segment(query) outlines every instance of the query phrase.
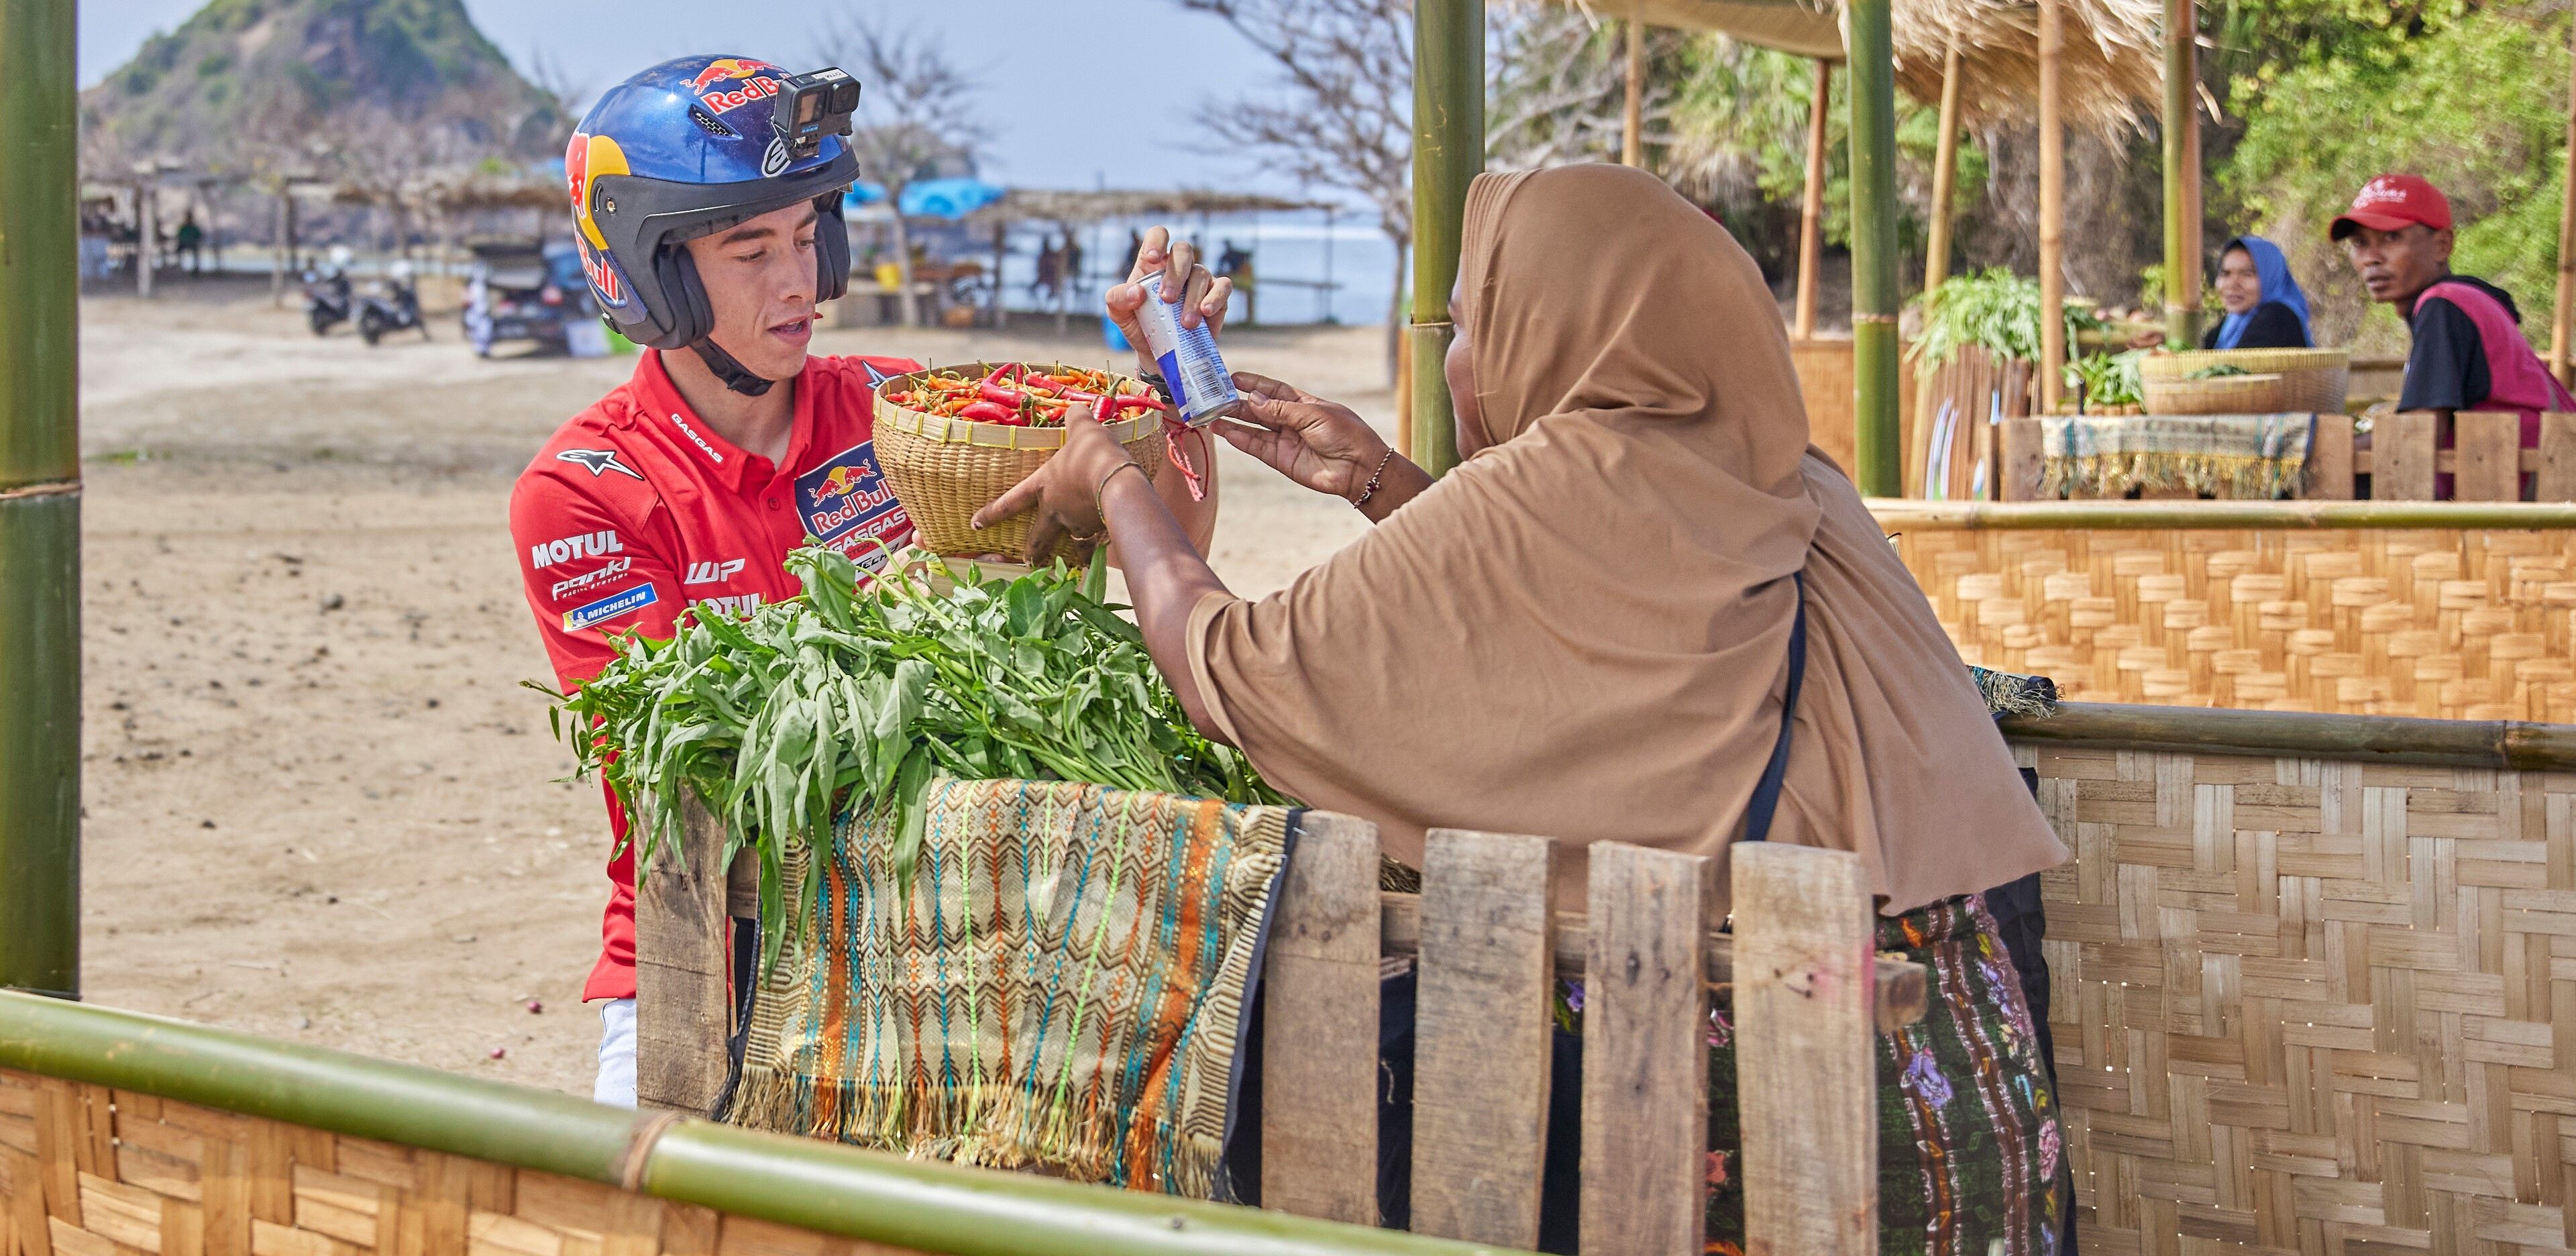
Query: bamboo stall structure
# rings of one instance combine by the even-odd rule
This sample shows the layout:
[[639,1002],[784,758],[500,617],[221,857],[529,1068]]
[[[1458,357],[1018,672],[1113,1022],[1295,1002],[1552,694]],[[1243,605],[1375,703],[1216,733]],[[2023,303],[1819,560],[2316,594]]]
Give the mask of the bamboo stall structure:
[[2063,0],[2038,0],[2038,202],[2038,281],[2040,293],[2040,325],[2039,400],[2042,413],[2055,413],[2060,403],[2066,354],[2064,315],[2064,136],[2060,84],[2064,42]]
[[1891,0],[1845,0],[1849,66],[1852,274],[1852,322],[1854,369],[1854,477],[1862,493],[1883,495],[1902,492],[1898,337],[1897,216],[1895,126]]
[[[2521,447],[2521,416],[2507,411],[2461,411],[2452,420],[2453,447],[2442,448],[2440,416],[2426,410],[2377,416],[2367,445],[2360,441],[2355,419],[2342,414],[2316,414],[2296,495],[2308,501],[2428,502],[2434,500],[2441,476],[2451,476],[2450,500],[2461,502],[2576,501],[2576,414],[2543,413],[2538,445]],[[2005,502],[2038,501],[2045,486],[2042,418],[2007,412],[1994,429],[1992,446],[1978,446],[1974,455],[1981,465],[1992,459],[1994,499]],[[2156,496],[2191,495],[2179,489],[2157,491]],[[1989,361],[1978,351],[1972,360]]]
[[2566,145],[2562,162],[2562,208],[2558,244],[2557,282],[2554,300],[2549,365],[2562,384],[2576,383],[2576,364],[2571,364],[2571,321],[2576,319],[2576,27],[2571,27],[2571,64]]
[[1822,243],[1822,218],[1828,148],[1828,125],[1833,61],[1821,58],[1814,60],[1814,81],[1810,112],[1801,207],[1801,222],[1791,338],[1803,342],[1814,337],[1818,275]]
[[2165,298],[2167,339],[2191,346],[2198,345],[2201,302],[2202,252],[2201,148],[2195,94],[2199,88],[2196,64],[2197,0],[2165,0],[2165,74],[2162,120]]
[[1410,458],[1436,478],[1457,463],[1454,413],[1442,365],[1455,330],[1448,320],[1447,303],[1458,272],[1466,195],[1471,180],[1484,167],[1484,0],[1418,0],[1414,5],[1413,279],[1406,350],[1410,361]]
[[2373,715],[2576,722],[2576,505],[2346,502],[2057,502],[2014,504],[1877,501],[1872,508],[1964,658],[1985,667],[2051,677],[2063,696],[2086,701]]
[[73,0],[0,0],[0,177],[0,801],[0,986],[77,998],[79,989],[80,681],[80,550],[81,476],[77,435],[76,121]]

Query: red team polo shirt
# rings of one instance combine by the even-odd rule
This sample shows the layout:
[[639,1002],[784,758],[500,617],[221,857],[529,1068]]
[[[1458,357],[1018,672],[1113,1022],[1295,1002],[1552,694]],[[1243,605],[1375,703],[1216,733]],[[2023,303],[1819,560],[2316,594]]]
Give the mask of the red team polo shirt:
[[[884,376],[920,369],[907,359],[810,356],[796,382],[793,430],[783,465],[744,452],[703,423],[673,386],[657,352],[647,350],[630,380],[562,427],[520,475],[509,512],[528,597],[562,689],[588,681],[615,655],[605,631],[637,629],[667,639],[683,610],[705,602],[735,615],[801,591],[781,562],[810,536],[874,566],[883,562],[874,540],[898,548],[912,539],[912,523],[879,474],[872,446],[872,386]],[[634,996],[634,875],[631,853],[617,853],[607,867],[613,890],[603,923],[604,949],[584,989],[584,1000]],[[613,839],[622,847],[628,821],[612,793],[608,805]]]

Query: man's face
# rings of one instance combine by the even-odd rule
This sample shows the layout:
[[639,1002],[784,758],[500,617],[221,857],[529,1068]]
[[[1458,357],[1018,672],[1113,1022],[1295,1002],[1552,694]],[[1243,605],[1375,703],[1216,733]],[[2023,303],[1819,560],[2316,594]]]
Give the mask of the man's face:
[[810,203],[799,203],[746,221],[732,228],[686,242],[714,316],[712,339],[755,375],[774,380],[793,378],[803,367],[812,333],[817,267],[815,251],[816,211]]
[[2446,273],[2454,235],[2449,229],[2438,230],[2419,224],[2410,224],[2389,232],[2359,226],[2343,240],[2346,253],[2374,302],[2406,303]]

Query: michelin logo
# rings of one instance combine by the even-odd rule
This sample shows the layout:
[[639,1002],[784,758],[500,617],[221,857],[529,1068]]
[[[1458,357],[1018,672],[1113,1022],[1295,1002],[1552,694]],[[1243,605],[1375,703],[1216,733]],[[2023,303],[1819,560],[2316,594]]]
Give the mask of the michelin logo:
[[566,612],[562,622],[566,631],[576,631],[654,604],[657,600],[656,588],[648,582],[616,593]]

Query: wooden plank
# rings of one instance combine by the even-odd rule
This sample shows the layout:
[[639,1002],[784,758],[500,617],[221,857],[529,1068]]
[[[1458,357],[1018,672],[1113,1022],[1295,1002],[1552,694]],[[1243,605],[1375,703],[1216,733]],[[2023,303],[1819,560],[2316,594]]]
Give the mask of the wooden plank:
[[251,1192],[247,1149],[243,1143],[210,1136],[204,1141],[199,1173],[204,1210],[204,1256],[249,1256],[251,1245]]
[[659,1256],[662,1249],[664,1203],[659,1199],[629,1191],[615,1191],[608,1199],[607,1228],[602,1235],[602,1256]]
[[1588,913],[1593,922],[1585,990],[1580,1252],[1588,1256],[1673,1256],[1701,1252],[1706,1172],[1708,1000],[1701,951],[1713,895],[1711,859],[1611,842],[1590,847]]
[[1436,830],[1427,835],[1424,859],[1413,1116],[1412,1229],[1417,1233],[1527,1250],[1537,1246],[1547,1123],[1553,1000],[1550,893],[1556,844],[1542,837]]
[[2355,435],[2351,416],[2336,414],[2318,414],[2316,418],[2301,496],[2313,500],[2352,500],[2355,492]]
[[248,1147],[247,1171],[250,1214],[253,1220],[287,1226],[293,1225],[292,1154],[294,1128],[274,1122],[261,1121],[252,1127]]
[[726,1040],[731,1025],[728,989],[726,883],[722,862],[725,839],[721,824],[692,799],[687,805],[680,848],[664,844],[637,889],[637,1096],[640,1108],[677,1110],[705,1116],[719,1100],[727,1071]]
[[[2576,413],[2547,413],[2542,415],[2539,448],[2531,452],[2536,455],[2537,501],[2576,501]],[[2570,1216],[2576,1216],[2576,1209],[2570,1209]]]
[[53,1256],[43,1182],[45,1173],[37,1157],[12,1148],[0,1147],[0,1167],[5,1167],[12,1188],[6,1200],[7,1215],[0,1218],[13,1230],[18,1256]]
[[[1891,1032],[1919,1022],[1926,1008],[1928,978],[1923,966],[1888,954],[1874,959],[1874,1024],[1879,1032]],[[1418,955],[1422,933],[1422,904],[1419,896],[1394,892],[1382,893],[1381,945],[1388,956]],[[1580,977],[1586,972],[1588,937],[1585,917],[1579,913],[1559,911],[1553,929],[1553,964],[1558,977]],[[1705,979],[1713,988],[1724,987],[1734,981],[1736,941],[1729,933],[1711,933],[1705,941]]]
[[2435,485],[2434,447],[2437,415],[2427,410],[2381,415],[2374,421],[2372,500],[2433,500]]
[[[2004,501],[2038,500],[2043,466],[2043,449],[2040,420],[2036,417],[2022,416],[2002,419],[1996,486],[1996,499]],[[1982,424],[1984,415],[1973,417]]]
[[1768,843],[1741,843],[1731,851],[1733,922],[1738,941],[1739,980],[1735,986],[1736,1084],[1740,1108],[1748,1256],[1771,1252],[1804,1256],[1866,1256],[1876,1252],[1877,1155],[1874,1044],[1866,974],[1875,952],[1868,873],[1857,854]]
[[2460,412],[2455,417],[2456,468],[2453,498],[2462,501],[2518,501],[2520,497],[2519,451],[2520,415],[2509,412]]
[[35,1117],[37,1149],[47,1213],[77,1229],[83,1224],[77,1174],[86,1168],[78,1162],[88,1156],[88,1144],[80,1128],[83,1108],[71,1083],[46,1078],[37,1095]]
[[1303,818],[1286,876],[1274,901],[1265,973],[1262,1158],[1262,1203],[1294,1214],[1366,1225],[1376,1225],[1376,1082],[1379,1026],[1378,847],[1375,825],[1345,816],[1310,810]]

